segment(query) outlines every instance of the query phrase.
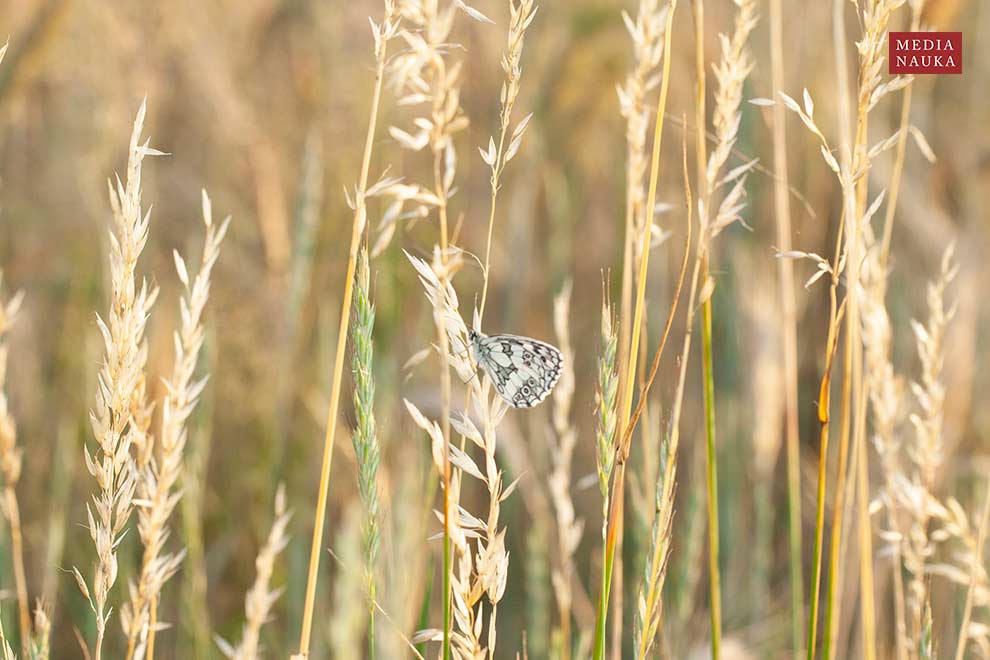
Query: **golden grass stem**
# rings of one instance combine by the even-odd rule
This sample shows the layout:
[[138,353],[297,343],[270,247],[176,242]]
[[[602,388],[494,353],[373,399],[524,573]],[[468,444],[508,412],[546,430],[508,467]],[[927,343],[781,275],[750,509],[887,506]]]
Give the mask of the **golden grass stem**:
[[153,660],[155,652],[155,646],[157,619],[157,608],[159,599],[158,595],[154,595],[151,599],[149,607],[149,628],[147,646],[145,657],[149,660]]
[[[786,447],[790,569],[792,641],[795,656],[799,655],[804,639],[802,628],[803,595],[799,425],[798,410],[798,372],[796,308],[793,265],[790,259],[779,259],[778,270],[782,317]],[[782,103],[773,105],[772,139],[774,171],[773,188],[777,243],[780,250],[786,252],[792,249],[787,151],[786,146],[786,114]],[[781,0],[769,0],[771,78],[772,90],[784,89],[782,21]]]
[[299,654],[304,658],[308,657],[309,652],[318,573],[321,555],[331,468],[346,348],[357,256],[364,226],[367,221],[367,213],[365,196],[383,83],[385,62],[384,45],[378,57],[371,106],[357,193],[340,316],[329,406],[328,410],[319,488],[315,517],[299,646]]
[[858,397],[854,441],[855,450],[858,456],[857,469],[858,510],[857,515],[860,557],[860,609],[863,634],[863,650],[865,660],[875,660],[876,654],[875,610],[874,595],[872,526],[869,510],[870,501],[868,447],[866,441],[866,414],[868,391],[863,387]]
[[[645,290],[649,259],[649,243],[652,224],[652,211],[656,203],[656,191],[660,167],[660,155],[669,82],[672,22],[678,0],[668,0],[669,4],[664,41],[663,70],[655,125],[647,203],[647,215],[640,240],[643,247],[639,266],[637,298],[630,343],[627,375],[634,372],[640,340],[640,333],[645,303]],[[617,524],[621,517],[624,488],[625,462],[628,452],[628,443],[624,442],[617,449],[618,458],[614,477],[603,571],[605,576],[598,606],[594,646],[594,659],[601,660],[604,656],[606,623],[612,570],[618,533]],[[631,433],[627,430],[631,406],[633,379],[626,377],[625,394],[620,394],[620,411],[617,427],[622,435],[631,439]]]

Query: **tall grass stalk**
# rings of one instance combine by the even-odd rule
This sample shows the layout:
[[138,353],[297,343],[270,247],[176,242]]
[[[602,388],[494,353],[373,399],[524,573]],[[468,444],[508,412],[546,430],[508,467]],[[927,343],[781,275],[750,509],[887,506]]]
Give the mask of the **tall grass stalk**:
[[[605,631],[618,528],[623,504],[625,461],[628,454],[628,447],[619,445],[610,498],[610,511],[603,569],[604,578],[598,606],[593,652],[595,660],[603,660],[605,645]],[[676,6],[676,0],[669,0],[666,26],[664,34],[663,69],[655,126],[646,209],[655,209],[657,184],[660,168],[660,154],[667,97],[669,86],[671,28]],[[641,253],[638,271],[638,286],[631,338],[628,351],[629,359],[626,372],[630,375],[635,371],[645,304],[645,290],[650,251],[649,244],[653,222],[648,221],[643,223],[640,239]],[[624,384],[624,392],[620,394],[620,405],[617,427],[625,444],[631,435],[627,430],[631,412],[633,380],[630,376]]]
[[442,312],[448,280],[456,270],[450,267],[451,250],[448,217],[448,204],[452,193],[457,163],[457,156],[452,137],[469,125],[460,105],[461,64],[452,61],[448,41],[458,9],[454,2],[444,5],[434,2],[425,4],[403,4],[402,9],[409,28],[399,33],[410,46],[410,51],[401,55],[394,64],[394,84],[399,91],[406,94],[399,102],[421,103],[428,106],[416,120],[418,131],[415,136],[393,125],[389,132],[402,146],[413,151],[420,151],[427,147],[432,155],[432,181],[429,186],[415,187],[421,195],[428,197],[430,206],[436,209],[439,223],[439,243],[434,250],[434,274],[440,278],[438,304],[433,305],[433,315],[442,367],[440,375],[442,462],[437,465],[442,479],[443,551],[442,592],[443,611],[442,660],[449,660],[451,653],[452,536],[459,484],[455,479],[450,460],[451,370],[449,338]]
[[[867,458],[863,440],[867,397],[863,395],[863,348],[860,336],[859,301],[862,259],[861,252],[871,219],[884,201],[882,192],[867,208],[867,178],[871,160],[895,144],[896,134],[869,148],[867,141],[868,114],[883,97],[907,84],[908,80],[899,76],[884,82],[877,73],[882,63],[882,47],[886,40],[886,27],[891,13],[903,0],[872,0],[860,8],[864,33],[857,45],[859,57],[855,134],[849,125],[852,112],[844,50],[846,46],[843,2],[833,3],[833,35],[838,75],[838,98],[841,153],[838,160],[814,118],[815,105],[806,89],[801,104],[781,91],[780,95],[786,108],[797,114],[808,129],[819,140],[822,157],[841,185],[843,202],[833,257],[830,262],[818,255],[804,252],[781,252],[780,257],[809,258],[817,263],[817,271],[807,282],[806,287],[827,274],[830,278],[828,330],[825,351],[825,367],[821,382],[818,404],[820,440],[813,577],[809,611],[807,657],[811,660],[816,652],[824,526],[824,504],[829,427],[831,423],[830,398],[831,372],[843,320],[846,328],[841,379],[839,445],[837,478],[824,636],[824,657],[831,658],[834,623],[838,620],[836,600],[842,544],[842,517],[846,499],[847,462],[851,435],[856,434],[854,449],[862,470],[866,470]],[[865,657],[872,658],[875,651],[875,626],[873,614],[871,531],[860,526],[860,589],[863,602],[861,609]],[[846,296],[840,302],[838,288],[844,277],[849,283]],[[860,517],[867,515],[864,499],[859,506]]]
[[626,169],[625,220],[621,288],[619,307],[619,373],[622,384],[631,375],[627,373],[628,352],[632,321],[633,269],[642,247],[635,239],[643,233],[643,223],[653,223],[654,213],[646,210],[646,190],[643,184],[649,165],[647,145],[652,107],[647,98],[660,84],[659,67],[663,53],[665,20],[668,6],[658,0],[640,0],[635,21],[624,11],[622,15],[633,45],[634,63],[622,85],[617,87],[620,111],[626,122]]
[[[607,298],[607,283],[603,283],[603,295],[599,355],[597,360],[596,419],[597,423],[596,438],[596,464],[599,487],[602,498],[602,524],[601,533],[603,558],[607,556],[610,501],[610,484],[617,451],[617,398],[619,382],[616,361],[618,339],[615,332],[611,306]],[[608,592],[610,575],[603,569],[601,574],[600,595]],[[599,602],[599,608],[608,606]]]
[[[432,265],[410,255],[406,255],[418,274],[436,318],[443,320],[450,353],[444,358],[455,370],[459,378],[471,388],[480,428],[467,413],[450,420],[456,431],[484,453],[484,467],[479,466],[468,452],[451,445],[439,424],[423,415],[413,403],[405,401],[406,408],[418,426],[429,435],[434,463],[438,469],[442,468],[446,453],[453,467],[451,479],[453,493],[458,493],[462,476],[469,476],[482,483],[488,491],[488,510],[486,516],[475,516],[458,505],[458,515],[449,519],[452,550],[456,555],[456,570],[451,574],[453,617],[457,632],[448,637],[458,657],[481,657],[493,654],[496,643],[496,621],[498,606],[505,592],[509,563],[505,542],[505,528],[500,528],[501,503],[515,488],[515,483],[503,488],[502,473],[495,460],[497,440],[496,430],[508,409],[508,404],[493,390],[490,379],[475,378],[475,366],[469,357],[470,343],[468,329],[461,316],[457,294],[449,279],[437,273],[442,267],[437,246]],[[417,638],[444,641],[443,631],[432,629],[417,633]]]
[[398,16],[394,0],[385,0],[385,11],[381,24],[372,23],[375,46],[375,79],[360,174],[353,203],[354,213],[342,301],[324,443],[319,490],[317,499],[298,655],[305,659],[309,653],[320,559],[323,553],[323,536],[330,476],[344,363],[357,254],[367,217],[366,199],[371,158],[379,111],[388,42],[396,34],[398,27]]
[[135,411],[145,413],[149,410],[144,398],[144,370],[148,350],[143,337],[148,314],[157,297],[158,289],[142,281],[138,288],[135,271],[138,259],[148,239],[150,212],[143,212],[141,202],[141,170],[144,157],[163,154],[140,141],[147,106],[142,102],[135,119],[130,140],[126,183],[109,184],[113,222],[110,241],[111,302],[106,320],[97,315],[97,324],[102,334],[106,353],[101,367],[95,405],[91,413],[91,425],[97,444],[95,455],[85,448],[84,455],[87,468],[96,481],[98,489],[91,506],[87,505],[88,526],[96,551],[97,559],[91,589],[78,569],[72,568],[78,585],[96,617],[96,637],[92,657],[100,660],[110,611],[108,600],[118,575],[117,548],[132,512],[137,475],[131,446],[139,451],[147,445],[145,422],[135,419]]
[[[617,86],[620,112],[626,123],[626,175],[624,236],[621,285],[619,307],[618,373],[621,410],[625,404],[626,383],[637,379],[637,369],[628,367],[632,319],[633,290],[637,283],[634,277],[634,267],[643,249],[652,249],[663,237],[663,232],[654,225],[656,209],[647,210],[644,180],[648,170],[647,140],[651,123],[652,103],[649,98],[660,84],[659,67],[663,52],[667,4],[658,0],[640,0],[635,20],[623,10],[622,16],[633,46],[633,65],[622,85]],[[624,510],[620,509],[616,572],[617,590],[613,603],[611,658],[618,658],[621,654],[623,603],[623,572]],[[644,225],[649,225],[651,240],[646,246],[636,239],[644,233]],[[639,350],[646,351],[647,335],[644,318]],[[641,363],[638,372],[641,388],[646,364]],[[644,426],[644,436],[652,431]],[[649,447],[649,441],[644,437],[644,447]]]
[[[489,217],[483,271],[483,280],[479,319],[483,319],[486,306],[491,264],[491,249],[496,213],[496,203],[501,184],[501,177],[507,163],[517,154],[522,138],[532,116],[528,114],[513,127],[511,127],[512,114],[519,92],[522,72],[521,63],[525,34],[536,14],[537,8],[532,0],[509,0],[509,25],[506,48],[500,63],[505,76],[500,93],[499,131],[497,144],[492,136],[486,149],[479,149],[483,159],[490,168],[490,196]],[[512,128],[511,137],[508,132]]]
[[[23,450],[16,445],[17,436],[15,420],[9,409],[5,390],[7,361],[9,350],[7,343],[9,334],[15,323],[24,297],[23,292],[18,292],[6,301],[0,298],[0,473],[3,479],[3,491],[2,510],[10,525],[12,570],[14,577],[17,600],[18,620],[22,654],[27,655],[31,636],[27,583],[24,563],[23,536],[21,526],[20,511],[16,490],[22,472]],[[0,51],[0,61],[2,61],[6,45]],[[2,287],[2,271],[0,271],[0,287]]]
[[358,463],[358,489],[364,508],[362,535],[365,565],[365,585],[368,601],[368,652],[371,659],[375,658],[375,632],[374,605],[376,597],[375,570],[380,538],[380,512],[378,474],[380,451],[374,412],[375,384],[373,369],[373,332],[375,321],[375,309],[370,300],[370,273],[367,250],[362,250],[359,257],[352,337],[354,355],[352,371],[355,385],[354,404],[357,423],[352,439]]
[[[792,644],[794,657],[798,657],[804,642],[802,619],[804,600],[803,570],[798,397],[797,321],[793,265],[789,259],[778,260],[778,268],[783,348],[787,485]],[[786,123],[785,109],[779,104],[775,104],[772,109],[773,185],[773,194],[777,243],[780,251],[789,252],[792,246]],[[784,69],[782,15],[781,0],[770,0],[768,9],[769,19],[771,86],[774,91],[784,89]]]
[[[713,240],[720,232],[738,219],[743,205],[745,175],[755,163],[750,162],[733,170],[721,181],[720,176],[735,143],[741,118],[742,85],[754,66],[747,47],[747,40],[757,21],[755,3],[748,0],[738,1],[733,35],[721,35],[722,51],[720,60],[713,70],[717,83],[712,124],[716,138],[711,154],[706,156],[706,142],[704,34],[704,5],[702,0],[696,0],[694,4],[696,51],[696,156],[700,189],[698,202],[700,233],[698,246],[702,282],[701,307],[702,371],[706,441],[706,479],[708,499],[710,610],[711,617],[712,657],[719,658],[721,639],[721,600],[719,551],[718,484],[712,344],[712,306],[711,299],[715,284],[710,274]],[[731,186],[716,208],[712,208],[714,196],[722,185]]]
[[[673,518],[679,433],[678,429],[693,318],[694,298],[697,289],[698,259],[692,279],[684,347],[681,357],[680,377],[669,432],[666,439],[661,441],[655,496],[655,511],[647,558],[644,567],[644,581],[637,600],[637,619],[634,634],[635,657],[644,660],[650,656],[662,623],[662,597],[670,551]],[[682,143],[682,163],[686,209],[686,236],[682,262],[673,302],[661,345],[658,349],[634,419],[642,412],[646,393],[656,374],[662,349],[665,344],[682,291],[691,251],[692,223],[692,204],[687,163],[687,141]]]
[[[870,111],[884,95],[906,83],[906,79],[895,79],[882,85],[877,73],[884,58],[888,22],[892,13],[904,0],[872,0],[860,7],[863,36],[857,44],[858,72],[854,132],[850,128],[851,112],[848,83],[845,79],[845,28],[841,2],[834,5],[834,32],[837,69],[840,73],[839,85],[840,127],[842,148],[839,179],[842,189],[846,229],[847,277],[851,284],[847,288],[846,330],[842,374],[839,462],[835,499],[824,643],[824,656],[831,660],[834,626],[838,624],[841,600],[837,599],[843,538],[842,516],[847,496],[845,459],[852,439],[852,449],[857,453],[859,480],[865,490],[868,458],[863,437],[865,430],[866,398],[863,394],[863,348],[861,338],[860,306],[862,253],[867,228],[884,197],[882,192],[867,211],[868,175],[872,159],[885,148],[892,146],[892,139],[871,149],[868,144],[868,123]],[[860,591],[864,657],[869,660],[875,657],[876,647],[872,569],[871,530],[860,527]],[[861,494],[858,517],[867,516],[868,492]]]

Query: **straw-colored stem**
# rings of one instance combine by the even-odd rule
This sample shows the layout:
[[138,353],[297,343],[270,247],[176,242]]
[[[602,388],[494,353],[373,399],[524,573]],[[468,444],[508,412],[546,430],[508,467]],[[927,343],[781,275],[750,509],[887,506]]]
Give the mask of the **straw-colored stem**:
[[379,109],[384,73],[385,57],[378,58],[373,94],[354,215],[338,332],[330,399],[328,411],[317,506],[315,516],[299,650],[300,655],[308,658],[319,566],[322,553],[324,527],[339,403],[353,289],[354,276],[358,251],[364,226],[367,220],[365,198],[373,144]]
[[[778,259],[778,269],[783,331],[783,359],[785,386],[785,423],[790,570],[792,642],[795,656],[799,655],[804,639],[802,628],[803,594],[799,427],[798,410],[798,373],[796,311],[793,264],[790,259]],[[778,103],[773,106],[772,138],[774,159],[773,190],[777,240],[780,251],[791,251],[791,226],[786,138],[786,125],[785,108]],[[771,75],[773,91],[784,89],[781,0],[770,0],[769,8]]]
[[857,517],[859,538],[860,564],[860,608],[863,638],[864,660],[875,660],[876,654],[875,612],[874,593],[872,527],[869,506],[870,495],[869,486],[869,466],[865,427],[868,392],[864,387],[860,393],[856,413],[856,427],[854,437],[854,446],[858,456],[857,467],[857,488],[858,492],[857,503],[858,508]]
[[[604,576],[598,607],[593,651],[595,660],[603,660],[605,645],[605,630],[615,550],[618,533],[617,523],[621,516],[624,489],[625,461],[628,447],[619,446],[617,451],[619,458],[615,470],[610,506],[610,511],[603,568]],[[655,209],[657,183],[659,176],[661,143],[669,82],[672,22],[678,0],[669,0],[669,8],[664,39],[663,71],[655,127],[647,202],[646,209]],[[645,287],[650,253],[649,244],[652,223],[647,216],[640,239],[642,247],[638,275],[638,288],[626,374],[634,373],[638,352],[645,297]],[[626,432],[631,410],[633,379],[627,378],[625,384],[625,395],[620,394],[620,412],[617,426],[624,439],[632,435]]]
[[5,506],[10,525],[12,560],[18,604],[18,615],[22,654],[27,658],[31,633],[31,628],[27,588],[23,554],[23,542],[19,510],[15,489],[9,484],[4,488]]
[[155,651],[155,637],[157,621],[157,608],[159,599],[158,595],[154,595],[151,599],[149,609],[149,627],[147,647],[145,658],[148,660],[153,660]]

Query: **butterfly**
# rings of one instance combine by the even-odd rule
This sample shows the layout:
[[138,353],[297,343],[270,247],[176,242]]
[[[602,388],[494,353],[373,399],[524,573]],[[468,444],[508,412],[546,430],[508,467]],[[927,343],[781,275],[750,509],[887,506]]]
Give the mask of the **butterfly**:
[[469,335],[473,356],[476,362],[487,374],[501,397],[512,407],[527,408],[535,406],[547,397],[560,377],[562,371],[563,357],[559,349],[551,345],[531,338],[506,334],[486,335],[471,329]]

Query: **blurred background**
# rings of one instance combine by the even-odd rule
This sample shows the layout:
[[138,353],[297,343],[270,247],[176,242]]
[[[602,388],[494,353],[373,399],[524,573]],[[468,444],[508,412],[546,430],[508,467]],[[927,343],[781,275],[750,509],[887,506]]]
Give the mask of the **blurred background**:
[[[147,97],[146,136],[170,156],[145,160],[143,200],[153,207],[151,237],[139,269],[162,288],[148,327],[151,374],[169,373],[180,289],[170,253],[200,254],[200,188],[210,192],[215,214],[234,218],[214,274],[206,315],[208,388],[194,417],[171,543],[185,545],[190,553],[165,591],[160,618],[174,624],[159,640],[159,657],[217,657],[212,634],[236,639],[244,620],[243,595],[254,578],[254,558],[270,528],[275,487],[284,481],[293,518],[273,583],[286,587],[262,636],[270,657],[284,656],[297,642],[351,215],[342,192],[357,180],[374,71],[368,16],[381,20],[381,3],[316,0],[171,1],[9,0],[0,4],[0,39],[11,39],[0,73],[0,256],[5,292],[26,291],[23,313],[9,341],[8,393],[26,463],[19,487],[30,591],[54,607],[53,657],[78,657],[74,628],[91,640],[95,624],[67,568],[92,566],[84,505],[95,486],[81,458],[103,350],[94,316],[108,306],[107,178],[124,170],[133,115]],[[535,113],[518,156],[506,167],[496,227],[486,331],[525,334],[553,342],[552,297],[572,281],[571,330],[577,385],[572,416],[579,434],[571,490],[585,531],[576,556],[575,630],[593,627],[601,560],[601,504],[595,477],[594,398],[603,272],[616,293],[622,260],[626,143],[615,90],[631,65],[632,46],[620,12],[636,13],[634,0],[543,0],[526,40],[518,114]],[[893,364],[910,381],[920,371],[909,319],[927,317],[924,289],[949,242],[956,241],[961,272],[949,294],[959,305],[946,353],[946,487],[968,506],[987,469],[990,316],[987,312],[990,168],[990,6],[966,0],[929,0],[924,21],[940,29],[964,31],[963,76],[924,76],[916,81],[912,116],[939,159],[930,165],[910,143],[893,238],[888,304],[893,324]],[[757,156],[765,168],[748,177],[746,227],[734,226],[716,241],[715,354],[720,452],[725,657],[786,657],[789,632],[782,414],[769,109],[745,103],[734,165]],[[372,262],[376,370],[385,518],[379,599],[392,622],[379,622],[381,658],[407,656],[399,635],[439,622],[436,521],[422,516],[430,466],[428,441],[406,415],[403,397],[432,414],[438,409],[438,377],[430,362],[408,371],[403,365],[434,338],[431,311],[401,249],[429,258],[438,233],[434,217],[400,227],[390,246]],[[548,495],[550,407],[511,412],[499,432],[506,483],[521,476],[518,492],[502,505],[511,565],[499,617],[499,658],[515,657],[525,634],[529,658],[546,657],[554,611],[551,580],[555,527]],[[357,467],[348,434],[355,420],[346,381],[330,493],[327,545],[317,603],[313,658],[359,658],[364,647]],[[459,245],[483,255],[488,209],[488,170],[476,151],[497,128],[507,3],[477,0],[496,26],[459,18],[453,33],[466,74],[460,98],[471,127],[455,138],[460,163],[451,217],[463,221]],[[665,612],[666,642],[676,658],[703,651],[708,637],[700,367],[689,370],[679,474],[680,488]],[[654,252],[648,286],[650,347],[656,346],[680,263],[685,221],[680,156],[685,116],[693,116],[693,39],[688,1],[674,21],[670,100],[659,199],[674,205],[658,221],[672,236]],[[785,91],[796,98],[806,86],[815,97],[819,126],[836,136],[831,3],[784,2]],[[788,126],[794,249],[831,255],[842,196],[814,141],[792,115]],[[798,289],[799,398],[806,539],[813,529],[817,391],[824,358],[828,287]],[[630,623],[654,506],[647,489],[657,468],[634,442],[624,565],[626,624]],[[384,128],[410,116],[386,89],[371,172],[423,179],[425,161],[402,150]],[[771,97],[767,27],[761,2],[761,20],[750,41],[756,64],[743,97]],[[657,429],[671,401],[677,374],[669,351],[654,391],[651,426]],[[707,59],[718,58],[717,32],[730,31],[734,6],[712,1],[707,8]],[[753,543],[756,482],[768,483],[771,506],[765,544]],[[141,551],[132,533],[121,545],[121,577],[111,602],[122,600]],[[880,105],[871,119],[872,142],[893,132],[900,101]],[[481,272],[470,260],[456,282],[464,303],[480,294]],[[0,589],[10,597],[9,536],[0,532]],[[466,508],[483,512],[485,492],[465,488]],[[15,606],[1,600],[4,629],[16,632]],[[889,153],[873,168],[878,190],[890,174]],[[795,263],[799,283],[814,273],[812,262]],[[754,447],[760,428],[770,428],[770,440]],[[110,648],[122,643],[114,617]],[[385,209],[370,201],[372,224]],[[905,11],[890,29],[907,29]]]

